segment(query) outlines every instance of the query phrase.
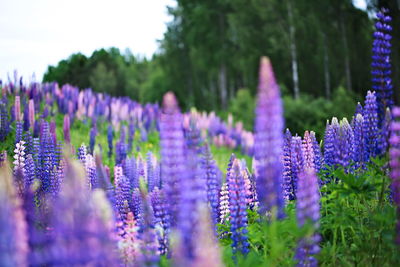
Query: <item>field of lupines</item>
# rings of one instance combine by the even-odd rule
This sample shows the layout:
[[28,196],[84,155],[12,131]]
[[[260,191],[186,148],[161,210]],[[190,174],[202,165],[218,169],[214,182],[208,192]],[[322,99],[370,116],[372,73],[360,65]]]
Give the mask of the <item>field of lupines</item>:
[[254,133],[245,131],[240,122],[234,124],[232,118],[226,123],[213,113],[207,114],[195,110],[182,114],[173,93],[165,93],[162,104],[140,104],[128,98],[117,98],[65,85],[32,83],[27,85],[9,82],[1,86],[2,96],[0,103],[0,227],[0,266],[293,266],[394,266],[400,264],[399,246],[400,242],[400,108],[393,106],[390,78],[390,18],[381,12],[374,36],[372,73],[374,87],[367,94],[364,103],[356,106],[353,118],[328,120],[323,140],[317,140],[314,131],[307,131],[301,136],[284,129],[282,101],[269,58],[261,58]]

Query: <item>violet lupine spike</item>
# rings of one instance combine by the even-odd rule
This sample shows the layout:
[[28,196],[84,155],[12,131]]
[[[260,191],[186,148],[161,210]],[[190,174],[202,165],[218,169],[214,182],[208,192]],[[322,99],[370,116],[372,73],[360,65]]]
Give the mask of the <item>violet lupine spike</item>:
[[391,108],[393,105],[393,88],[391,76],[392,73],[391,68],[391,41],[392,37],[391,35],[392,27],[390,26],[391,18],[388,14],[389,10],[382,8],[377,14],[378,19],[375,24],[375,31],[373,35],[374,39],[372,47],[372,62],[371,66],[372,68],[371,72],[372,78],[372,88],[376,93],[378,107],[378,126],[381,127],[384,121],[386,108]]
[[313,146],[313,141],[311,137],[311,135],[309,131],[305,131],[305,132],[302,145],[302,151],[304,162],[304,168],[307,169],[312,169],[316,171],[315,164],[315,158]]
[[232,245],[233,255],[239,252],[246,255],[249,251],[249,246],[247,234],[247,222],[248,224],[247,215],[246,194],[245,189],[245,185],[243,177],[241,173],[240,163],[236,158],[231,169],[231,174],[227,178],[227,182],[229,194],[229,203],[230,211],[229,220],[230,218],[232,236],[231,237],[232,241]]
[[15,144],[21,141],[22,139],[23,129],[23,125],[21,121],[17,121],[16,124],[16,129],[15,140]]
[[125,222],[127,214],[125,207],[124,202],[128,202],[128,206],[129,204],[131,195],[130,194],[130,188],[129,183],[127,179],[123,174],[122,176],[115,180],[116,188],[115,187],[116,195],[116,204],[121,220]]
[[391,132],[389,141],[390,145],[389,154],[390,158],[389,163],[390,167],[391,189],[392,190],[393,202],[395,203],[397,212],[396,234],[395,243],[400,246],[400,107],[393,107],[392,112],[393,121],[391,123],[390,128],[390,132]]
[[135,219],[140,229],[142,228],[143,222],[143,206],[139,188],[135,188],[132,193],[132,205],[130,208],[133,213],[135,217]]
[[297,222],[299,227],[303,227],[308,222],[310,222],[313,228],[314,232],[311,236],[306,236],[299,240],[297,250],[296,248],[295,260],[298,260],[297,266],[318,266],[317,260],[314,256],[319,253],[320,249],[319,245],[320,237],[318,233],[315,232],[319,229],[320,209],[320,196],[318,183],[318,179],[313,169],[305,169],[305,171],[300,174],[300,178],[298,184],[298,189],[296,207]]
[[0,168],[0,226],[1,245],[0,248],[0,266],[28,266],[28,235],[24,212],[21,208],[22,203],[15,191],[13,183],[13,180],[7,160]]
[[338,122],[337,118],[332,118],[332,121],[330,125],[328,121],[326,127],[324,139],[324,162],[328,167],[333,166],[337,163],[336,158],[337,149],[338,143],[339,130],[340,126]]
[[218,180],[217,169],[218,168],[212,156],[210,149],[207,144],[204,148],[202,161],[203,167],[205,171],[207,188],[207,200],[211,210],[211,215],[212,221],[214,226],[216,226],[218,219],[218,205],[219,199],[218,201],[219,187],[220,181]]
[[365,102],[364,111],[363,115],[364,121],[363,127],[365,143],[365,150],[364,161],[369,162],[371,157],[376,157],[378,153],[378,139],[379,135],[378,128],[378,110],[375,92],[368,91]]
[[123,171],[128,179],[130,185],[131,191],[135,188],[136,169],[136,162],[135,158],[133,158],[127,157],[127,158],[123,164]]
[[172,92],[169,92],[164,95],[162,112],[160,116],[160,134],[161,156],[161,177],[163,188],[165,188],[165,192],[169,200],[168,203],[172,226],[176,226],[177,221],[181,190],[180,187],[185,171],[185,154],[184,150],[185,142],[182,126],[182,116],[179,110],[177,100]]
[[293,200],[296,199],[297,187],[298,180],[299,178],[299,174],[303,171],[304,165],[304,159],[302,147],[302,138],[296,135],[292,137],[291,144],[291,167],[292,175],[290,183],[288,187],[289,196],[289,200]]
[[133,122],[131,121],[130,121],[128,129],[128,152],[131,152],[132,150],[133,144],[135,133],[135,126]]
[[148,152],[146,156],[146,167],[147,179],[148,191],[151,192],[152,192],[155,186],[154,175],[154,161],[153,154],[150,152]]
[[353,160],[355,163],[355,167],[356,169],[365,167],[365,161],[364,163],[365,157],[365,150],[364,133],[363,128],[364,120],[362,114],[358,113],[357,113],[355,118],[353,118],[352,125],[354,137],[354,154]]
[[143,218],[142,228],[139,234],[139,237],[141,241],[141,246],[140,248],[141,254],[139,258],[139,266],[149,266],[154,267],[158,266],[160,260],[158,240],[154,223],[154,215],[153,210],[151,206],[149,196],[144,188],[146,186],[142,185],[140,187],[140,192],[142,200]]
[[198,222],[198,213],[197,208],[200,203],[205,204],[207,200],[206,197],[206,190],[203,176],[200,175],[201,167],[197,152],[193,149],[187,149],[187,172],[181,181],[182,190],[180,196],[179,210],[178,217],[177,227],[182,241],[185,245],[182,251],[182,257],[187,261],[193,260],[195,243],[195,236],[193,230]]
[[338,159],[337,157],[338,163],[339,165],[345,167],[343,168],[347,168],[350,164],[354,157],[354,135],[352,127],[351,127],[346,118],[345,118],[340,122],[339,141],[339,148],[337,151]]
[[99,188],[99,184],[97,179],[97,175],[95,161],[92,155],[91,154],[87,154],[86,156],[85,163],[85,168],[87,176],[87,182],[90,189],[92,189]]
[[109,149],[108,153],[108,157],[111,158],[113,151],[113,137],[114,133],[113,132],[113,128],[111,124],[108,126],[107,133],[108,147]]
[[0,141],[4,141],[8,134],[10,130],[10,123],[9,121],[7,108],[5,103],[0,102]]
[[229,212],[229,196],[228,187],[227,183],[224,183],[221,188],[220,192],[219,207],[219,223],[223,224],[224,223],[229,220],[228,216]]
[[24,171],[25,183],[25,190],[28,190],[33,183],[34,179],[36,178],[35,171],[35,164],[33,158],[31,154],[28,154],[25,161]]
[[91,128],[89,135],[90,135],[89,146],[89,150],[92,155],[94,153],[94,149],[96,141],[97,130],[94,126],[93,128]]
[[26,149],[25,150],[26,154],[32,154],[33,152],[33,138],[30,132],[28,131],[24,133],[23,136],[22,140],[25,141],[25,145]]
[[92,193],[88,193],[85,181],[85,176],[83,167],[79,164],[67,161],[66,164],[65,182],[59,197],[55,202],[52,217],[52,233],[54,240],[50,249],[52,258],[51,261],[54,265],[75,266],[117,266],[117,258],[115,254],[115,243],[112,237],[112,233],[114,226],[111,209],[105,197],[104,192],[100,190],[96,190]]
[[287,129],[285,135],[284,139],[283,154],[283,159],[282,157],[283,165],[283,188],[284,196],[285,200],[289,200],[289,197],[292,193],[292,165],[291,160],[292,162],[291,153],[291,143],[292,137],[291,133],[289,129]]
[[384,154],[387,152],[389,146],[388,139],[389,141],[390,129],[390,124],[392,120],[392,117],[391,112],[389,108],[387,108],[385,113],[385,117],[383,123],[382,121],[382,126],[380,130],[379,140],[378,145],[379,154],[383,155]]
[[70,144],[71,140],[70,133],[70,118],[68,114],[65,114],[64,116],[63,127],[64,139],[66,144]]
[[153,208],[155,220],[155,228],[157,233],[159,245],[159,251],[162,256],[168,253],[169,245],[169,241],[170,223],[169,216],[166,210],[166,201],[165,196],[163,190],[159,190],[156,186],[150,196],[152,208]]
[[86,164],[87,148],[84,144],[80,144],[82,145],[78,148],[78,160],[82,163],[80,164],[84,165]]
[[23,130],[26,131],[24,132],[29,131],[30,126],[29,115],[29,111],[28,107],[26,107],[24,108],[23,119]]
[[321,148],[316,138],[315,133],[316,132],[311,131],[310,134],[313,146],[314,158],[314,163],[316,171],[316,173],[319,173],[322,165],[323,163],[323,159],[321,151]]
[[260,63],[258,92],[257,101],[257,105],[255,115],[255,142],[254,153],[257,164],[256,177],[258,198],[260,205],[260,212],[263,214],[270,212],[275,208],[277,209],[278,218],[284,217],[283,208],[284,204],[282,190],[282,176],[283,168],[281,160],[282,156],[283,140],[283,129],[284,125],[283,114],[283,110],[279,87],[276,82],[271,63],[267,57],[263,57]]

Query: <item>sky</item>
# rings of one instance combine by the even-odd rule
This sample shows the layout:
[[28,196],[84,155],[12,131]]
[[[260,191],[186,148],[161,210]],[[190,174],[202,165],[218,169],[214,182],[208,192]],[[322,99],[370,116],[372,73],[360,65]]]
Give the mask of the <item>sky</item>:
[[157,49],[157,40],[162,39],[166,27],[165,23],[172,19],[167,13],[167,6],[176,6],[175,0],[115,0],[111,1],[101,0],[0,0],[0,79],[6,80],[8,73],[13,77],[14,70],[24,77],[24,81],[30,81],[34,72],[37,81],[40,81],[48,65],[56,65],[59,61],[68,57],[73,53],[81,52],[89,57],[94,50],[101,48],[118,47],[123,51],[128,47],[134,55],[138,54],[150,57]]

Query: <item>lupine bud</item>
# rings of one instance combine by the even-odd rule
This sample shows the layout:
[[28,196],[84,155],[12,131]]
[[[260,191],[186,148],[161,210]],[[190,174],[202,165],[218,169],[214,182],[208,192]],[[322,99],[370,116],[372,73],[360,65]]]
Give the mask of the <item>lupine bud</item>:
[[18,95],[16,96],[15,97],[15,107],[14,105],[15,111],[14,111],[15,113],[15,119],[18,123],[21,119],[21,111],[20,96]]
[[362,114],[358,113],[357,113],[355,118],[353,118],[352,125],[354,136],[354,155],[353,159],[355,163],[355,168],[364,168],[365,143],[364,140],[363,122],[363,118]]
[[222,225],[226,220],[227,222],[229,219],[227,215],[229,214],[229,195],[227,183],[224,183],[221,188],[220,194],[219,209],[219,215],[220,213],[219,221]]
[[29,101],[29,118],[30,126],[32,129],[35,123],[35,114],[34,101],[35,100],[31,99]]
[[284,196],[285,200],[289,200],[289,196],[291,195],[293,190],[292,183],[292,173],[291,152],[291,143],[292,137],[291,132],[287,129],[285,134],[283,150],[283,159],[282,157],[283,165],[283,188]]

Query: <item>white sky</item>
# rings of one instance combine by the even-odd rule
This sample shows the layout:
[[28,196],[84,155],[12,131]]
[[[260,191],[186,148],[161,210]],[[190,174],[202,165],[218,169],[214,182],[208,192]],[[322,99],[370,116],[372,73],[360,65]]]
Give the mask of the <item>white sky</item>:
[[26,82],[35,72],[37,80],[41,81],[43,75],[49,65],[55,65],[61,60],[76,52],[81,52],[88,56],[96,49],[114,46],[124,50],[129,47],[134,55],[139,54],[149,57],[157,50],[157,39],[161,39],[166,29],[165,23],[171,20],[167,13],[166,6],[176,6],[175,0],[114,0],[110,1],[100,0],[0,0],[0,79],[6,80],[8,72],[13,79],[13,72],[16,68],[19,74],[23,75]]

